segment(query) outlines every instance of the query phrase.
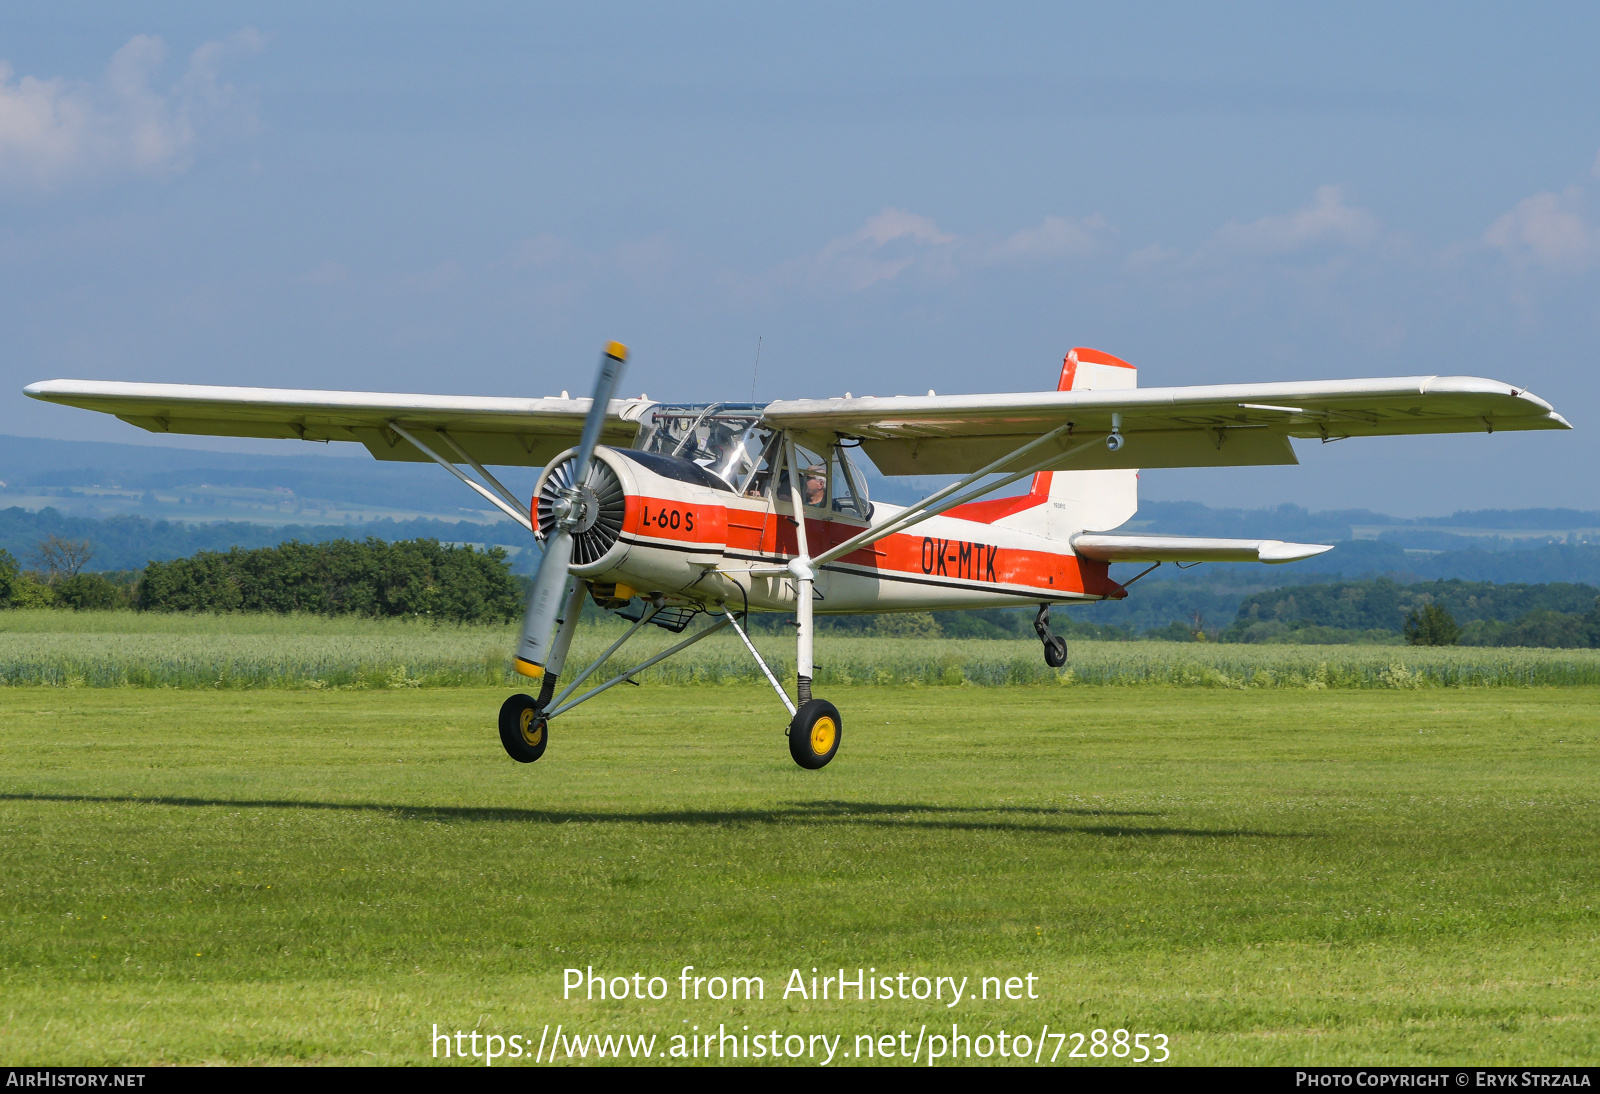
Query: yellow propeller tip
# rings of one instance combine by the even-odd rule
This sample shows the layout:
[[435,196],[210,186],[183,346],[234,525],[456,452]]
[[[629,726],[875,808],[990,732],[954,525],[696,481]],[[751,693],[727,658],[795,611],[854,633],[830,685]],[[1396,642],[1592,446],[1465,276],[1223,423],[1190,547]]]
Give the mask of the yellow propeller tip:
[[607,355],[621,361],[626,361],[628,356],[628,350],[626,346],[618,342],[613,341],[608,343],[605,351]]
[[513,661],[513,666],[516,672],[527,677],[534,678],[542,677],[545,671],[543,666],[515,657]]

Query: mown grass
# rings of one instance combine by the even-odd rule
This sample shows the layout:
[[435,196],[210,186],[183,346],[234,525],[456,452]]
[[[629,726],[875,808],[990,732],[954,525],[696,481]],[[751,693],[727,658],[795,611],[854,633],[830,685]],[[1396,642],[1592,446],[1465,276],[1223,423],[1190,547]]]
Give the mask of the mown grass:
[[[1369,690],[1018,687],[985,691],[837,685],[823,692],[845,712],[845,748],[828,769],[805,773],[788,761],[771,692],[732,686],[622,688],[556,724],[549,754],[530,767],[505,760],[491,725],[501,689],[236,692],[28,687],[0,690],[0,1055],[9,1063],[430,1062],[431,1027],[533,1035],[544,1027],[669,1035],[694,1026],[856,1036],[960,1022],[966,1032],[1117,1029],[1168,1034],[1175,1063],[1592,1063],[1600,1049],[1600,693],[1592,688]],[[1039,1000],[960,1005],[781,1000],[789,970],[842,967],[927,975],[1038,975]],[[592,966],[611,975],[699,973],[766,977],[764,1003],[562,1001],[562,969]]]
[[[440,625],[420,621],[263,615],[196,615],[114,612],[0,611],[0,686],[238,688],[392,688],[509,685],[517,682],[507,666],[515,627]],[[1036,641],[824,636],[817,643],[819,685],[1003,686],[1008,685],[1121,686],[1155,684],[1210,688],[1406,689],[1457,686],[1600,685],[1600,650],[1229,645],[1164,642],[1074,642],[1065,672],[1045,666]],[[759,671],[732,633],[713,637],[641,674],[644,683],[724,685],[761,682]],[[610,621],[583,629],[575,641],[568,676],[602,652],[625,628]],[[607,667],[620,672],[680,639],[648,626]],[[792,638],[758,635],[757,645],[778,674],[792,679],[795,664]]]

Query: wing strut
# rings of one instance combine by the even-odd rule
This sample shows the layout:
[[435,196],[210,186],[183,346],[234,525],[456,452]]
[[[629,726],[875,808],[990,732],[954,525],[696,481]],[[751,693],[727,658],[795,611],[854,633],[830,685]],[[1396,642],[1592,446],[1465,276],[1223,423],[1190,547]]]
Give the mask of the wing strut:
[[1031,450],[1070,429],[1069,423],[1002,457],[980,470],[940,490],[898,514],[883,524],[866,529],[854,537],[809,560],[813,568],[824,565],[860,548],[959,506],[1065,460],[1097,444],[1108,443],[1113,436],[1121,440],[1120,434],[1109,434],[1086,441],[1034,463],[995,482],[981,485],[962,494],[958,492],[984,476],[1024,455]]
[[508,503],[525,511],[531,511],[531,506],[523,506],[520,500],[480,463],[465,450],[446,429],[441,427],[437,431],[439,435],[460,458],[466,462]]
[[493,491],[465,475],[450,461],[441,456],[396,422],[390,421],[390,428],[465,484],[531,532],[533,528],[529,510],[516,508],[508,499],[513,496],[474,460],[467,456],[443,430],[438,431],[449,444],[481,474],[498,488],[499,492]]

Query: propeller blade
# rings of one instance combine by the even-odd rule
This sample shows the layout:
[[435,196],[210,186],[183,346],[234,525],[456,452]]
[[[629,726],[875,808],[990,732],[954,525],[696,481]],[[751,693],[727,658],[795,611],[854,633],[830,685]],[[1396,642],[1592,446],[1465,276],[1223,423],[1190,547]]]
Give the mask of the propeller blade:
[[528,603],[523,627],[513,665],[517,672],[532,679],[542,677],[550,648],[553,629],[564,598],[573,549],[571,530],[582,523],[584,500],[579,488],[586,481],[590,464],[604,425],[608,408],[627,357],[627,348],[613,341],[607,347],[601,359],[591,407],[585,422],[568,487],[557,506],[556,526],[548,531],[543,554]]

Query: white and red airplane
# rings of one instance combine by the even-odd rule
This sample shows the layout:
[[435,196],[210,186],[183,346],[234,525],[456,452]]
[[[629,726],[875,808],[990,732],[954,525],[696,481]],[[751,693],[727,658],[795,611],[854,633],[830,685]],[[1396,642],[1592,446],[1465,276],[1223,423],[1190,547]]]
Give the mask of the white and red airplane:
[[[789,752],[802,768],[822,768],[841,746],[843,720],[835,706],[812,695],[813,615],[1033,605],[1047,663],[1065,664],[1066,644],[1047,627],[1050,605],[1125,597],[1127,589],[1107,574],[1112,562],[1296,561],[1331,548],[1266,540],[1116,534],[1137,509],[1137,468],[1297,464],[1290,440],[1571,427],[1549,404],[1518,387],[1481,378],[1439,376],[1138,389],[1133,365],[1085,347],[1067,353],[1056,392],[691,404],[612,398],[628,351],[612,342],[603,355],[593,398],[492,398],[62,380],[34,383],[24,390],[33,398],[109,413],[151,432],[362,443],[378,460],[436,462],[531,532],[544,548],[513,666],[540,685],[538,696],[513,695],[501,707],[499,726],[504,749],[516,760],[532,763],[546,751],[550,720],[725,627],[737,634],[787,708]],[[557,692],[585,595],[634,622],[622,638]],[[794,613],[798,655],[794,700],[760,657],[740,621],[751,611]],[[715,620],[668,649],[578,696],[573,693],[647,622],[680,633],[700,613]],[[958,480],[909,507],[871,502],[851,450],[858,450],[885,475],[958,476]],[[544,467],[529,507],[486,469],[490,464]],[[1029,494],[978,500],[1031,474]]]

